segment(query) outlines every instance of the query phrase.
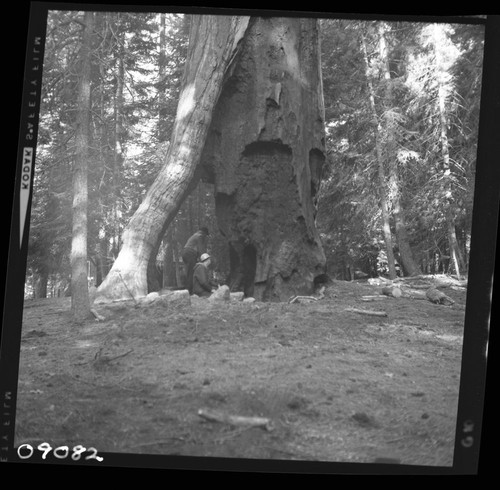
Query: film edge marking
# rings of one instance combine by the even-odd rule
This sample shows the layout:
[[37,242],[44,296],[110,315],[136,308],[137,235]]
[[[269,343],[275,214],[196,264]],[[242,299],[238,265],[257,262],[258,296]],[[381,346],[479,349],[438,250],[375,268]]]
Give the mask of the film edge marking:
[[23,147],[21,180],[20,185],[20,244],[20,248],[22,248],[23,237],[24,233],[30,189],[31,174],[33,158],[33,147]]

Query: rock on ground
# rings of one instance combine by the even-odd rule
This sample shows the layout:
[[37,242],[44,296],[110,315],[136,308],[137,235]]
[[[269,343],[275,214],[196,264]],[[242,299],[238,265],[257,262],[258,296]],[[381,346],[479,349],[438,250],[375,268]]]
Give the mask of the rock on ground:
[[147,295],[139,300],[140,304],[143,305],[147,305],[152,303],[157,299],[159,298],[159,293],[157,292],[152,292]]
[[230,299],[230,291],[228,286],[227,285],[223,285],[213,292],[209,298],[210,301],[229,301]]
[[182,305],[191,306],[191,299],[188,290],[165,291],[164,289],[154,302],[155,305],[159,304],[172,305]]

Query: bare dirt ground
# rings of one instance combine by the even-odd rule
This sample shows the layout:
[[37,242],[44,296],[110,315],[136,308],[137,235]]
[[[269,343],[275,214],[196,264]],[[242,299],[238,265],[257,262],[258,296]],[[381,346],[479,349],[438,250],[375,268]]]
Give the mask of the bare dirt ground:
[[[78,326],[71,324],[70,298],[25,301],[16,424],[16,445],[48,443],[53,447],[82,445],[96,448],[99,453],[151,454],[339,462],[374,462],[386,457],[406,465],[452,466],[459,387],[466,288],[442,290],[456,302],[449,307],[406,297],[363,303],[362,296],[379,294],[381,287],[363,282],[329,282],[323,299],[309,303],[212,302],[193,298],[189,307],[139,306],[127,302],[110,309],[97,309],[106,319]],[[371,316],[354,312],[348,308],[385,311],[386,317]],[[240,421],[256,421],[265,418],[265,425],[240,425]]]

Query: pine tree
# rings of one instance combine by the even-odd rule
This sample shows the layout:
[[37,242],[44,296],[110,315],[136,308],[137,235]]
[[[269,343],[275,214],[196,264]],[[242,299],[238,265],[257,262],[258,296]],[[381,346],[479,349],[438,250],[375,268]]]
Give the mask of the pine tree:
[[83,20],[84,29],[80,57],[80,74],[78,90],[78,104],[75,155],[73,174],[73,223],[71,253],[71,304],[74,320],[80,323],[91,316],[89,299],[87,261],[87,221],[88,189],[87,185],[90,138],[91,74],[91,64],[93,29],[93,12],[86,11]]

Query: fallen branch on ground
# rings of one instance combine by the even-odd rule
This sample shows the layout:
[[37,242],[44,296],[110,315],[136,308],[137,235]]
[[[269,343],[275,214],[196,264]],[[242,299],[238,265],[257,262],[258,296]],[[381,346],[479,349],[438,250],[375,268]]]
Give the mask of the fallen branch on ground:
[[94,362],[93,360],[94,365],[100,365],[104,364],[109,363],[117,359],[125,356],[133,352],[133,349],[130,350],[124,353],[113,356],[103,355],[101,355],[102,349],[101,349],[96,353],[95,357]]
[[105,319],[106,318],[102,316],[94,309],[90,309],[91,312],[95,317],[97,321],[104,321]]
[[271,422],[268,418],[258,417],[235,416],[204,409],[200,409],[198,412],[198,416],[207,420],[214,422],[226,423],[226,424],[238,426],[244,426],[259,427],[268,430],[272,430]]
[[361,300],[366,302],[375,301],[385,300],[388,299],[388,296],[382,295],[366,295],[368,296],[363,296],[362,295]]
[[392,280],[384,278],[385,277],[378,277],[374,278],[370,278],[368,279],[368,283],[371,285],[390,284],[394,283],[393,282]]
[[170,444],[171,445],[173,440],[186,441],[186,439],[182,437],[178,436],[178,437],[173,436],[167,439],[152,441],[148,441],[134,445],[133,448],[145,447],[149,446],[160,445]]
[[318,301],[318,298],[317,298],[310,296],[294,296],[287,302],[290,304],[297,302],[301,303],[300,302],[301,300],[312,301]]
[[346,311],[362,314],[374,316],[377,316],[386,317],[388,313],[381,311],[366,310],[353,308],[348,308]]

